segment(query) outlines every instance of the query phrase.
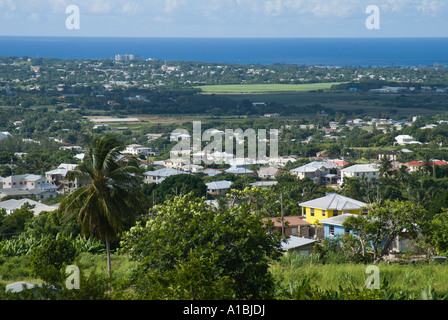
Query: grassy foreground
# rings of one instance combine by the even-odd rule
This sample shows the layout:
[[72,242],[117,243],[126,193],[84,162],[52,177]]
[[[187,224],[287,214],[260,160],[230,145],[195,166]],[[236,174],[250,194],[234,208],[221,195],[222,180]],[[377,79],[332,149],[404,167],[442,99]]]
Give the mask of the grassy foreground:
[[[305,281],[309,281],[310,287],[325,290],[330,289],[338,291],[341,287],[345,288],[351,286],[361,290],[366,288],[366,281],[371,274],[366,272],[368,265],[353,263],[334,263],[322,264],[313,254],[307,257],[300,257],[296,255],[285,256],[279,261],[272,264],[270,270],[271,274],[279,286],[279,291],[278,299],[291,299],[285,292]],[[432,290],[436,293],[438,298],[448,296],[448,263],[440,264],[436,263],[390,264],[378,264],[380,282],[387,281],[388,285],[387,289],[391,292],[404,292],[415,295],[416,299],[423,297],[425,292]],[[41,279],[35,279],[27,265],[28,259],[25,255],[21,257],[0,258],[0,283],[8,284],[18,281],[26,281],[42,283]],[[82,253],[75,263],[87,273],[96,272],[107,274],[106,258],[104,254],[96,254]],[[112,255],[112,266],[114,278],[118,280],[129,279],[136,264],[123,255]]]
[[[272,265],[271,270],[274,277],[282,286],[287,287],[293,284],[297,284],[308,278],[311,287],[317,287],[323,290],[330,289],[337,290],[341,287],[353,286],[359,289],[366,288],[366,281],[372,273],[367,273],[368,265],[351,263],[329,264],[323,264],[318,262],[311,257],[307,258],[303,258],[291,255]],[[387,281],[389,290],[394,291],[405,291],[420,296],[422,292],[433,288],[439,297],[448,295],[448,264],[428,263],[392,264],[381,263],[377,265],[379,272],[379,278],[380,282]]]

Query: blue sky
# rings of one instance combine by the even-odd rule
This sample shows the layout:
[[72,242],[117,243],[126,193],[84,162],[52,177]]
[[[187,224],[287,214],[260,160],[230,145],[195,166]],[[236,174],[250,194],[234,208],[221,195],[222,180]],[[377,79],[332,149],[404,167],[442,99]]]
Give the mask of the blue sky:
[[[0,35],[23,36],[66,36],[151,37],[343,37],[448,37],[448,0],[263,0],[77,0],[0,0]],[[364,26],[368,16],[365,12],[368,5],[376,5],[380,10],[380,30],[369,30]],[[65,9],[70,5],[76,5],[80,10],[80,30],[67,30],[65,23],[68,16]]]

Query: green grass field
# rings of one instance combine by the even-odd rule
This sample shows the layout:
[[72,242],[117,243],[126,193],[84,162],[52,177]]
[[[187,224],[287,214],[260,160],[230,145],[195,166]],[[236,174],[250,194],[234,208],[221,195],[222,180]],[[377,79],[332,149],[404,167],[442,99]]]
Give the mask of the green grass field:
[[304,92],[316,90],[326,90],[330,89],[333,85],[341,83],[314,83],[310,84],[251,84],[229,85],[212,85],[202,86],[196,87],[201,89],[203,93],[210,94],[214,93],[219,94],[239,94],[256,93],[261,94],[265,93],[282,92]]

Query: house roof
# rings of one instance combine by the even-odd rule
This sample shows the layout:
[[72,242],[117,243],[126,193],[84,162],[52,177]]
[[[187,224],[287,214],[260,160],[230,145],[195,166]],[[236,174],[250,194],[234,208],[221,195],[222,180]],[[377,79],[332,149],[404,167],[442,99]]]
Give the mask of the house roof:
[[278,184],[278,181],[257,181],[249,184],[253,186],[256,187],[269,187]]
[[238,174],[252,174],[253,172],[254,171],[245,168],[239,167],[232,167],[226,170],[225,171],[229,173]]
[[260,174],[269,175],[275,175],[281,172],[281,170],[277,168],[269,167],[263,167],[265,168],[260,168],[258,172],[259,176]]
[[[310,223],[303,219],[303,216],[284,216],[284,219],[286,226],[290,227],[294,226],[305,225],[311,225]],[[281,217],[268,217],[263,219],[267,220],[271,220],[274,224],[275,227],[280,227],[282,226],[282,222]]]
[[24,176],[24,180],[29,181],[35,181],[39,180],[43,178],[43,176],[39,175],[31,174]]
[[36,216],[37,215],[41,212],[46,211],[47,211],[51,212],[57,209],[58,205],[50,206],[44,204],[30,199],[24,198],[26,199],[21,199],[17,200],[15,199],[11,199],[4,201],[0,202],[0,208],[1,208],[12,211],[22,208],[25,204],[26,203],[27,203],[35,208],[31,209]]
[[[428,163],[431,165],[435,164],[436,166],[447,165],[448,165],[448,163],[446,161],[440,160],[432,160]],[[422,161],[412,161],[408,163],[408,166],[423,166],[424,164],[424,162]]]
[[358,210],[368,205],[365,203],[357,200],[334,193],[331,193],[326,196],[308,201],[300,203],[299,202],[299,206],[325,210],[336,210],[340,211],[347,210]]
[[60,175],[65,177],[70,170],[63,168],[59,168],[54,170],[48,171],[47,170],[46,175]]
[[323,168],[328,169],[337,168],[337,165],[330,164],[326,162],[322,161],[323,162],[316,161],[312,161],[314,162],[311,162],[302,166],[292,169],[289,171],[296,172],[314,172]]
[[290,236],[289,238],[282,242],[281,246],[283,250],[287,250],[296,248],[316,243],[318,241],[311,239],[303,238],[295,236]]
[[183,171],[170,168],[165,168],[157,170],[145,172],[144,175],[150,176],[163,177],[168,177],[173,175],[184,174],[190,174],[190,173]]
[[201,171],[209,176],[214,176],[222,173],[223,171],[215,169],[203,169],[205,170]]
[[342,169],[341,168],[341,172],[374,172],[379,171],[377,165],[373,164],[358,164]]
[[215,181],[208,183],[206,183],[207,188],[213,190],[217,190],[228,189],[233,183],[233,182],[225,180],[220,180],[222,181]]
[[14,283],[7,285],[6,286],[6,291],[15,292],[19,292],[25,289],[25,287],[28,289],[30,289],[36,286],[42,286],[42,284],[40,284],[29,282],[22,281]]
[[324,219],[320,220],[321,223],[325,225],[325,224],[330,225],[342,226],[342,225],[348,217],[353,216],[357,216],[354,214],[345,213],[345,214],[340,215]]

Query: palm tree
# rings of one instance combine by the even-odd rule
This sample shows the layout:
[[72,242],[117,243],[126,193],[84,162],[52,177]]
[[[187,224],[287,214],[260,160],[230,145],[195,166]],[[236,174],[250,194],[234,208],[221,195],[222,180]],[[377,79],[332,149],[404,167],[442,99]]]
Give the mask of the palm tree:
[[76,178],[89,181],[89,183],[77,189],[66,197],[60,204],[60,208],[66,218],[71,214],[76,214],[84,236],[94,237],[99,239],[106,244],[109,279],[111,274],[110,247],[110,242],[116,240],[127,224],[133,223],[138,204],[136,200],[137,195],[135,191],[141,180],[141,172],[135,165],[130,165],[126,157],[122,157],[121,152],[124,148],[115,138],[103,137],[98,139],[93,139],[89,144],[84,161],[74,170],[69,172],[68,179],[72,181]]
[[380,176],[382,177],[386,176],[390,176],[390,171],[393,167],[392,162],[388,156],[386,155],[382,157],[380,161],[379,172]]

